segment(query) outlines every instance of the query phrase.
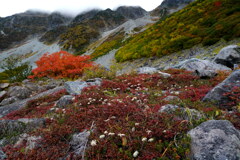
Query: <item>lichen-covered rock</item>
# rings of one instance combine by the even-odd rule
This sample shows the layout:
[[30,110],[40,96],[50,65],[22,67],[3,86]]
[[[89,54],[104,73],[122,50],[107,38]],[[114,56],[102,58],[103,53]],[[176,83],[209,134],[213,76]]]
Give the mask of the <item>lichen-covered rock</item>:
[[191,159],[196,160],[239,160],[240,158],[240,131],[235,128],[229,121],[223,120],[210,120],[208,121],[203,123],[197,127],[189,131],[189,135],[191,136]]
[[216,76],[217,74],[217,72],[213,70],[208,70],[202,69],[204,70],[197,70],[195,71],[197,75],[201,78],[212,78]]
[[45,125],[45,119],[42,118],[38,119],[30,119],[22,118],[24,119],[12,120],[0,120],[0,133],[1,137],[8,136],[8,137],[13,134],[14,136],[17,133],[21,134],[22,133],[28,132],[38,127],[44,127]]
[[72,95],[80,95],[82,90],[86,87],[91,86],[100,86],[102,82],[102,79],[98,78],[94,78],[96,79],[92,79],[85,81],[71,81],[65,82],[65,84],[64,85],[68,93]]
[[10,98],[3,99],[0,104],[0,106],[3,106],[11,104],[19,100],[18,98],[14,97],[8,97]]
[[177,96],[168,96],[162,100],[169,101],[173,101],[174,100],[179,101],[181,99]]
[[240,47],[237,45],[230,45],[222,49],[221,50],[217,56],[215,57],[214,62],[216,62],[216,63],[224,65],[230,68],[233,68],[234,66],[234,64],[240,64]]
[[177,106],[177,105],[168,104],[163,106],[159,109],[159,111],[157,112],[162,113],[174,114],[177,118],[190,121],[195,120],[199,120],[205,117],[205,115],[199,111],[198,111],[194,109],[185,108]]
[[68,105],[73,103],[74,96],[70,95],[65,95],[59,99],[56,104],[57,107],[62,108],[66,107]]
[[194,71],[192,72],[198,71],[200,73],[205,70],[217,71],[220,70],[231,70],[231,69],[227,67],[220,64],[217,64],[217,63],[206,60],[202,60],[194,58],[191,59],[190,59],[180,62],[179,64],[172,67],[173,68],[185,69],[189,71]]
[[151,74],[156,73],[159,71],[155,68],[151,67],[142,67],[137,69],[138,74]]
[[19,86],[12,86],[14,87],[10,87],[8,91],[8,95],[11,97],[16,97],[20,99],[25,99],[29,97],[30,97],[31,93],[32,93],[28,88]]
[[226,79],[221,83],[219,84],[210,91],[207,94],[203,99],[203,101],[210,101],[216,103],[216,104],[224,106],[226,104],[227,104],[232,101],[232,100],[228,97],[223,94],[227,93],[232,91],[230,90],[234,88],[232,87],[240,87],[240,70],[235,70],[237,71],[232,72],[232,74]]

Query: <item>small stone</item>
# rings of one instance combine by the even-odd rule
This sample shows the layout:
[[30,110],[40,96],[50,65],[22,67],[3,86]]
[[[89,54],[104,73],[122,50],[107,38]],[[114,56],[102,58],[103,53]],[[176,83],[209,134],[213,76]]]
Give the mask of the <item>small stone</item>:
[[66,107],[68,105],[73,103],[73,100],[71,100],[75,97],[71,95],[65,95],[59,99],[56,103],[56,105],[57,107],[62,108]]
[[5,89],[5,88],[9,87],[10,84],[8,83],[0,83],[0,91],[1,89]]

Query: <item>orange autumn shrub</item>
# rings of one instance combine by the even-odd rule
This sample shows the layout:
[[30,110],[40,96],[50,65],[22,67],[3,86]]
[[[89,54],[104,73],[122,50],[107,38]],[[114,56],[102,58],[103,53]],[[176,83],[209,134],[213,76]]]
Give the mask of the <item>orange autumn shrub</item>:
[[66,77],[71,78],[75,78],[82,75],[84,68],[88,68],[93,66],[93,62],[90,61],[90,56],[75,56],[65,51],[61,51],[51,54],[45,53],[37,62],[36,60],[37,68],[33,69],[32,71],[33,75],[29,76],[29,78],[51,77],[52,78],[61,78]]

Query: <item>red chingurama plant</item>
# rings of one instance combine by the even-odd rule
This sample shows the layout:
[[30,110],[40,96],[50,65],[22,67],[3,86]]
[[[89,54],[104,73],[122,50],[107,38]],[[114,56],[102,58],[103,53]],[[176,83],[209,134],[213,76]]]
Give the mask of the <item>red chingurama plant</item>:
[[61,78],[65,77],[72,78],[82,75],[84,68],[88,68],[93,66],[93,62],[90,61],[90,56],[76,56],[69,53],[65,51],[61,51],[51,54],[45,53],[37,62],[36,60],[37,68],[33,69],[32,71],[33,75],[29,76],[29,78],[42,77]]

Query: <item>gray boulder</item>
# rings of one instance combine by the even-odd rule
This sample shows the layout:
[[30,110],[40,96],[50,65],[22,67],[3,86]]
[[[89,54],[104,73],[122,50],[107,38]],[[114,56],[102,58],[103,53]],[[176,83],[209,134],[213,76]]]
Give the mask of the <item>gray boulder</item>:
[[92,79],[85,81],[71,81],[65,82],[64,86],[69,94],[74,95],[80,95],[82,91],[85,87],[94,86],[100,86],[102,82],[102,79],[98,78],[94,78],[96,79]]
[[216,76],[217,74],[217,72],[213,70],[196,70],[195,73],[201,78],[212,78]]
[[32,93],[28,88],[19,86],[12,86],[14,87],[10,87],[8,91],[8,95],[12,97],[16,97],[20,99],[25,99],[29,97],[30,97],[31,93]]
[[196,160],[239,160],[240,158],[240,131],[235,128],[229,121],[223,120],[210,120],[208,121],[203,123],[197,127],[189,131],[189,135],[191,136],[191,159]]
[[25,134],[21,134],[18,139],[14,146],[14,147],[18,147],[22,145],[24,143],[26,144],[26,148],[25,146],[26,151],[31,150],[39,146],[39,144],[40,146],[39,141],[41,141],[42,137],[40,136],[30,136],[29,134],[23,133]]
[[51,90],[48,90],[39,94],[33,96],[29,98],[22,100],[20,100],[12,104],[2,106],[1,108],[0,106],[0,118],[3,117],[8,114],[14,111],[18,110],[27,106],[28,102],[32,101],[33,100],[40,99],[38,98],[44,97],[51,96],[51,95],[56,93],[65,89],[64,87],[57,87]]
[[1,131],[0,129],[0,134],[2,137],[7,136],[9,137],[10,135],[15,136],[17,132],[19,134],[28,132],[38,127],[44,127],[45,125],[45,119],[42,118],[38,119],[30,119],[22,118],[24,119],[12,120],[0,120],[0,125]]
[[207,94],[203,99],[203,101],[210,101],[215,103],[219,105],[224,105],[232,101],[232,100],[228,98],[228,97],[223,94],[230,92],[231,92],[232,88],[235,87],[240,87],[240,70],[235,70],[237,71],[232,72],[232,74],[226,79],[221,83],[219,84],[215,87],[209,92]]
[[240,62],[240,47],[237,45],[230,45],[222,49],[221,50],[217,56],[215,57],[214,62],[216,62],[216,63],[224,65],[230,68],[233,68],[234,66],[234,64],[239,64]]
[[66,107],[68,105],[73,103],[73,100],[74,96],[70,95],[65,95],[59,99],[56,104],[57,107],[62,108]]
[[159,71],[155,68],[151,67],[142,67],[137,69],[138,74],[151,74],[156,73]]
[[210,78],[216,75],[217,74],[216,71],[221,70],[231,70],[231,69],[223,65],[213,62],[206,60],[202,60],[194,58],[180,62],[179,64],[172,67],[170,68],[173,68],[186,69],[186,70],[195,72],[201,77],[208,77]]
[[10,84],[8,83],[0,83],[0,90],[4,89],[8,87],[9,87]]
[[174,100],[179,101],[181,99],[177,96],[168,96],[162,100],[169,101],[173,101]]
[[3,106],[11,104],[19,100],[18,98],[14,97],[8,97],[10,98],[3,99],[0,104],[0,106]]
[[177,105],[168,104],[163,106],[159,109],[158,113],[159,112],[160,113],[175,114],[177,118],[190,121],[195,120],[199,120],[205,117],[206,116],[202,113],[194,109],[185,108],[177,106]]

